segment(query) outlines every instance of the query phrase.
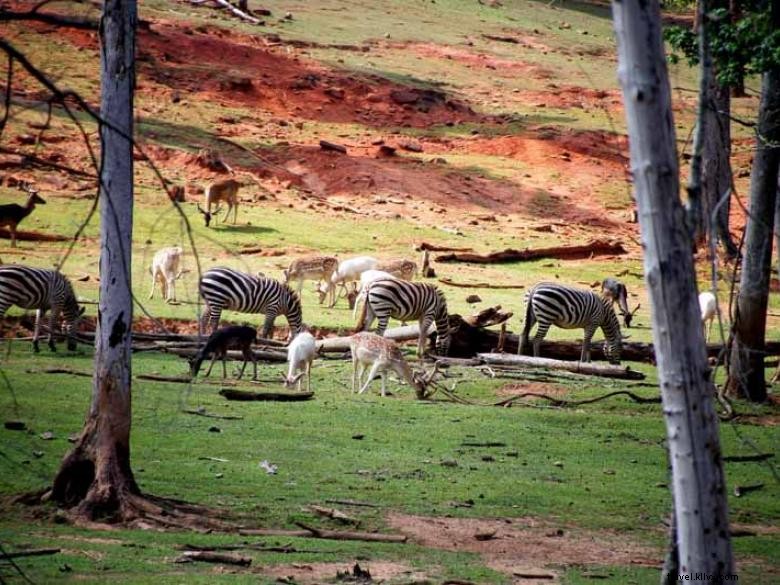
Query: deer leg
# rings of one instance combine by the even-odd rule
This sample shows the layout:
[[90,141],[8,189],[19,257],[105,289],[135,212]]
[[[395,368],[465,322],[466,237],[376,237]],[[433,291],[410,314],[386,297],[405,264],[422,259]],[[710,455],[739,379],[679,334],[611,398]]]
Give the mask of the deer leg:
[[306,368],[307,388],[307,392],[311,393],[311,372],[312,362],[310,361],[306,363]]
[[16,248],[16,227],[11,225],[9,230],[11,235],[11,246],[12,248]]
[[212,359],[210,363],[209,367],[204,377],[209,377],[212,370],[214,364],[217,358],[217,352],[212,353]]
[[237,221],[237,213],[238,205],[238,201],[237,199],[233,207],[234,212],[234,216],[233,223],[235,225]]
[[156,277],[154,273],[152,273],[152,284],[151,291],[149,297],[150,301],[152,299],[155,291],[156,285],[156,281],[157,281]]
[[[358,393],[361,394],[366,390],[374,378],[381,365],[377,359],[374,363],[369,373],[368,378],[363,386]],[[384,393],[384,373],[382,376],[383,391]]]
[[352,375],[352,391],[353,393],[357,391],[358,379],[359,381],[361,367],[360,363],[353,355],[352,364],[353,368]]
[[221,359],[223,371],[223,379],[227,378],[226,363],[227,350],[226,350],[222,352],[222,354]]
[[176,300],[175,285],[175,277],[171,277],[168,281],[168,291],[170,294],[170,298],[166,300],[175,302]]

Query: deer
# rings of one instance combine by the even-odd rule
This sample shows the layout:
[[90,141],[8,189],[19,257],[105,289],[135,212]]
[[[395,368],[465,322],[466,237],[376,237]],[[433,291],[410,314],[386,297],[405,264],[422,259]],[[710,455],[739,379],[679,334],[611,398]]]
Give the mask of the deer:
[[[238,204],[238,191],[242,184],[234,179],[224,179],[212,183],[205,189],[205,200],[206,210],[202,209],[198,203],[197,209],[204,217],[206,226],[208,228],[213,217],[216,225],[218,214],[221,210],[220,202],[224,202],[228,204],[228,209],[222,221],[226,221],[229,217],[231,210],[233,210],[233,224],[236,225]],[[217,207],[212,214],[212,204],[216,204]]]
[[[304,280],[312,280],[323,281],[326,283],[330,282],[332,276],[338,267],[338,262],[337,258],[330,256],[311,256],[293,260],[287,269],[283,271],[283,283],[288,284],[297,280],[297,291],[300,297]],[[332,301],[335,291],[335,287],[330,287],[326,294],[330,296]]]
[[152,277],[152,288],[148,299],[152,299],[155,291],[156,284],[159,280],[163,296],[166,302],[176,302],[175,287],[175,281],[181,277],[180,261],[184,250],[178,246],[161,248],[155,253],[150,270]]
[[[412,370],[402,354],[399,346],[394,341],[369,332],[361,332],[351,336],[350,343],[353,370],[352,381],[352,392],[363,394],[378,373],[381,378],[381,396],[386,397],[386,372],[392,371],[413,388],[418,399],[425,398],[427,390],[438,370],[438,364],[428,373]],[[364,384],[362,380],[363,374],[370,365],[371,369]]]
[[417,264],[413,261],[405,259],[398,259],[394,260],[380,261],[376,266],[376,270],[384,271],[402,280],[412,281],[417,274],[418,270]]
[[715,296],[712,292],[707,291],[700,293],[698,298],[701,315],[701,319],[705,338],[705,342],[708,342],[710,335],[712,325],[717,315],[717,300]]
[[32,213],[36,205],[41,205],[46,204],[46,200],[39,196],[37,190],[26,184],[24,187],[28,195],[25,205],[11,204],[0,205],[0,227],[7,227],[11,236],[11,247],[16,247],[16,235],[18,224],[25,218]]
[[203,362],[210,353],[213,357],[204,377],[209,377],[216,359],[220,358],[223,366],[223,378],[227,378],[226,363],[227,350],[232,349],[239,349],[243,355],[243,363],[238,378],[242,379],[247,361],[252,361],[254,369],[253,380],[257,380],[257,362],[250,346],[257,340],[257,333],[255,328],[248,326],[228,326],[217,330],[209,336],[205,344],[190,361],[190,372],[192,380],[196,378]]
[[312,363],[317,354],[316,342],[314,337],[309,331],[302,331],[297,334],[288,347],[288,361],[289,365],[287,374],[284,378],[285,387],[290,388],[297,383],[297,390],[301,391],[301,379],[305,374],[307,381],[307,392],[311,392],[311,369]]
[[324,286],[318,286],[316,290],[319,295],[319,303],[322,304],[330,292],[332,295],[329,307],[334,307],[338,297],[335,293],[335,288],[340,285],[345,289],[348,282],[358,282],[362,273],[375,268],[378,262],[375,258],[367,256],[361,256],[339,262],[338,268],[333,274],[330,280],[325,282]]

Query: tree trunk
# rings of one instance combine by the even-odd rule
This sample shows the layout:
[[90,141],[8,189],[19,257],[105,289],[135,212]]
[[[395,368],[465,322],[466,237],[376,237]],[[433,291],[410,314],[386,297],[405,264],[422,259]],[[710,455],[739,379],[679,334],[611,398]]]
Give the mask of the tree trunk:
[[680,574],[691,575],[700,572],[715,576],[733,574],[734,566],[728,528],[728,513],[718,431],[718,421],[713,403],[714,387],[711,382],[699,312],[690,237],[679,195],[679,181],[670,91],[661,34],[661,21],[658,3],[639,0],[614,0],[613,7],[619,59],[619,76],[623,91],[630,141],[630,151],[644,253],[644,268],[652,306],[652,326],[672,470],[672,494],[677,524]]
[[729,223],[732,178],[730,162],[731,145],[730,138],[730,97],[729,88],[717,83],[716,70],[711,58],[710,41],[713,24],[707,15],[713,10],[728,7],[728,0],[699,0],[697,7],[697,17],[700,23],[699,29],[700,94],[689,181],[687,189],[690,215],[696,243],[719,242],[723,245],[728,256],[734,258],[739,252],[731,237]]
[[[763,403],[767,398],[763,350],[765,346],[766,323],[771,266],[773,232],[780,166],[780,150],[776,146],[780,140],[780,67],[774,67],[764,73],[762,81],[762,94],[759,109],[757,138],[751,176],[749,215],[746,228],[744,256],[740,280],[740,287],[736,303],[733,328],[733,341],[731,349],[729,375],[727,386],[730,393]],[[780,3],[774,2],[771,9],[771,16],[775,29],[780,28]]]
[[106,0],[101,25],[101,115],[105,123],[100,126],[101,154],[100,223],[101,227],[100,284],[92,400],[82,433],[74,448],[64,459],[54,481],[51,497],[61,505],[71,509],[76,520],[126,521],[134,517],[134,497],[139,491],[130,467],[131,387],[131,325],[132,321],[131,262],[133,193],[133,146],[129,139],[133,134],[134,53],[135,49],[136,6],[135,0]]

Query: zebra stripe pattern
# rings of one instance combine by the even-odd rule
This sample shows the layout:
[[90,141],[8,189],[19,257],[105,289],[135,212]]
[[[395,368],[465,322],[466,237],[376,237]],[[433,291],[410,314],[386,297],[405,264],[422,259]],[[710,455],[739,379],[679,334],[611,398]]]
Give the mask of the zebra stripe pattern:
[[206,304],[204,316],[213,333],[218,326],[222,311],[226,309],[247,313],[265,313],[265,320],[261,336],[267,338],[271,331],[277,315],[285,315],[293,335],[302,329],[302,311],[299,298],[289,287],[273,279],[241,272],[228,268],[211,268],[203,274],[199,283],[200,294]]
[[439,355],[446,355],[449,349],[450,333],[446,300],[443,293],[434,285],[385,278],[373,281],[368,287],[358,329],[368,330],[374,319],[378,319],[377,335],[383,335],[390,317],[403,321],[418,319],[420,327],[417,352],[419,356],[423,355],[428,330],[434,321],[437,331],[436,350]]
[[50,309],[48,345],[52,351],[56,350],[52,334],[61,314],[65,318],[68,349],[75,350],[76,344],[73,333],[83,311],[78,304],[70,281],[58,271],[17,265],[0,266],[0,319],[13,304],[25,309],[36,309],[36,317],[33,341],[33,348],[35,352],[39,351],[38,339],[39,335],[40,321],[46,311]]
[[538,358],[540,345],[552,324],[566,329],[584,328],[584,334],[581,358],[583,362],[590,361],[590,342],[597,328],[601,328],[607,341],[605,352],[610,363],[619,363],[622,341],[619,323],[610,299],[606,299],[591,291],[553,283],[541,283],[534,286],[526,296],[526,318],[517,353],[522,353],[524,347],[527,343],[530,331],[534,324],[538,322],[538,327],[532,342],[534,355]]

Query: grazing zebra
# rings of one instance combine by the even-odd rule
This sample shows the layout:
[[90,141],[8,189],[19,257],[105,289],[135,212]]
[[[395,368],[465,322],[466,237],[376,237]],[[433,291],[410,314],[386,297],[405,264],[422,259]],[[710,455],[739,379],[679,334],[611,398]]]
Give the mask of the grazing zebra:
[[612,298],[603,298],[593,292],[554,283],[538,283],[526,294],[526,318],[517,353],[521,354],[528,341],[529,333],[534,324],[538,322],[538,328],[532,342],[534,356],[539,357],[540,344],[552,324],[565,329],[585,328],[580,362],[590,362],[590,342],[597,328],[601,327],[607,341],[605,352],[609,363],[619,363],[622,341],[619,322],[612,306]]
[[302,329],[302,312],[299,298],[289,287],[273,279],[240,272],[229,268],[211,268],[203,274],[199,283],[200,293],[205,303],[204,319],[213,333],[218,326],[221,314],[225,309],[248,313],[265,313],[265,320],[261,337],[268,338],[277,315],[285,315],[293,336]]
[[76,342],[72,335],[84,309],[79,307],[70,281],[58,271],[17,265],[0,266],[0,319],[4,316],[10,305],[16,305],[25,309],[36,309],[36,317],[33,340],[33,350],[39,352],[38,338],[41,318],[50,308],[48,345],[52,351],[57,351],[52,335],[61,313],[66,322],[67,346],[69,350],[76,350]]
[[367,288],[365,302],[362,309],[356,331],[368,330],[374,319],[378,319],[377,335],[383,335],[390,317],[403,321],[418,319],[420,329],[417,352],[418,356],[423,356],[428,329],[435,320],[437,331],[436,350],[439,355],[446,355],[449,349],[450,333],[446,300],[443,293],[434,285],[383,278],[373,281]]

